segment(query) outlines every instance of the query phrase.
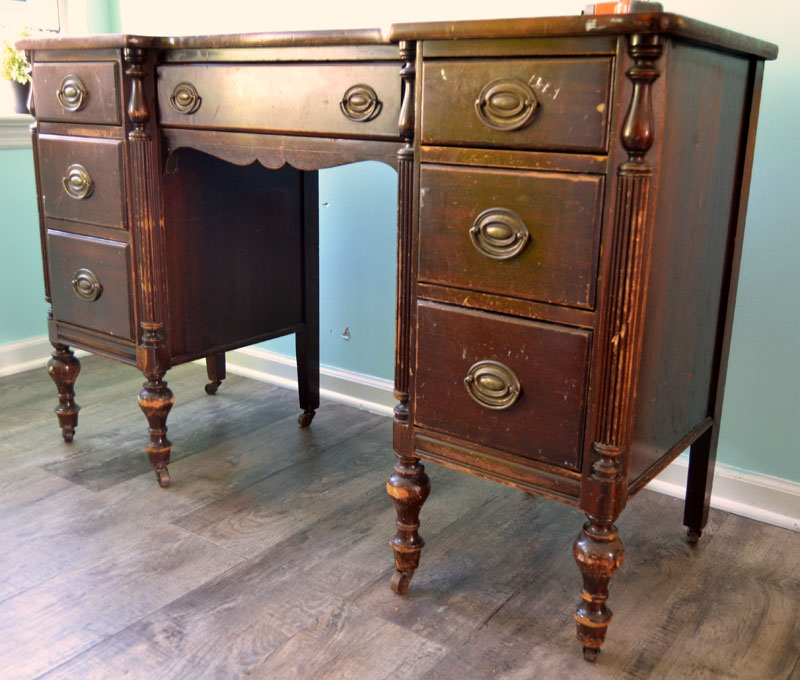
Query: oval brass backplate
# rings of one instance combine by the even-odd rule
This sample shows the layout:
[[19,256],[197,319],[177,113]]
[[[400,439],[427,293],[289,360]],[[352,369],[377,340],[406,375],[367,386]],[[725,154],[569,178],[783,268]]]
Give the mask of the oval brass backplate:
[[98,299],[102,292],[102,287],[96,274],[87,268],[80,268],[74,274],[71,282],[73,290],[77,296],[86,301],[94,301]]
[[85,167],[79,164],[73,164],[68,167],[65,175],[62,179],[62,184],[65,191],[70,197],[79,200],[87,199],[93,193],[94,187],[94,182]]
[[490,360],[483,360],[472,365],[463,381],[471,398],[483,407],[493,410],[502,410],[511,407],[517,400],[521,392],[521,385],[515,373],[507,366],[499,362]]
[[202,100],[194,86],[191,83],[183,82],[176,85],[169,100],[172,107],[180,113],[187,115],[192,114],[198,110],[201,104]]
[[81,110],[85,106],[88,99],[88,91],[80,78],[74,74],[69,74],[62,79],[59,89],[57,91],[57,98],[61,106],[66,110],[72,112],[76,112]]
[[347,118],[356,122],[366,122],[371,120],[378,116],[382,108],[382,104],[378,98],[374,89],[368,85],[364,84],[358,84],[349,88],[344,94],[340,104],[341,111]]
[[490,128],[501,131],[513,131],[523,128],[531,122],[538,107],[538,102],[532,88],[525,82],[516,78],[501,78],[493,81],[484,86],[475,103],[475,108],[479,119]]
[[469,237],[476,249],[482,254],[490,258],[498,260],[506,260],[514,257],[521,253],[530,239],[530,232],[521,217],[513,211],[505,208],[493,207],[481,212],[469,230]]

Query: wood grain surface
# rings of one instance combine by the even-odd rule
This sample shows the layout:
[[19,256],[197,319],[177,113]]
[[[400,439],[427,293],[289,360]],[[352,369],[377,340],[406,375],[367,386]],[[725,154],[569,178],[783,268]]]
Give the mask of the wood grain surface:
[[420,516],[427,546],[410,594],[400,598],[389,590],[394,512],[382,486],[392,466],[390,420],[326,402],[309,430],[297,428],[295,393],[231,375],[215,398],[204,395],[205,368],[192,364],[173,369],[168,377],[179,396],[172,413],[177,456],[171,465],[176,481],[169,490],[158,489],[141,448],[141,423],[132,403],[141,378],[135,369],[90,356],[80,377],[81,428],[72,444],[65,444],[52,417],[52,384],[43,369],[0,379],[0,657],[0,678],[197,678],[466,679],[491,678],[681,678],[797,679],[800,668],[800,578],[796,569],[800,535],[714,510],[698,546],[687,546],[681,527],[682,502],[645,491],[634,498],[617,524],[626,546],[626,560],[612,585],[613,607],[623,625],[615,626],[596,665],[588,666],[577,652],[571,610],[580,579],[572,559],[571,540],[584,519],[578,510],[429,464],[433,491]]

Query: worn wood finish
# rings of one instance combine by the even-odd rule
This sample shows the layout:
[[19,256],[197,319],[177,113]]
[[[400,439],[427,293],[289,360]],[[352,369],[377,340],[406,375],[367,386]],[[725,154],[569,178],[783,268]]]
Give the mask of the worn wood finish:
[[[110,227],[124,228],[126,224],[124,212],[123,189],[123,151],[121,141],[39,135],[39,160],[42,170],[42,186],[45,214],[50,217],[97,224]],[[84,197],[77,197],[68,193],[64,187],[70,168],[81,165],[88,175],[88,194]]]
[[[421,427],[455,435],[474,442],[529,458],[574,470],[580,469],[590,336],[586,331],[491,315],[486,313],[421,302],[418,309],[418,335],[415,401],[415,423]],[[521,387],[518,398],[510,405],[497,410],[476,402],[465,382],[472,366],[483,361],[499,362],[507,366],[519,381]]]
[[[420,191],[424,197],[420,209],[420,256],[418,277],[421,281],[469,290],[530,299],[566,306],[592,308],[601,217],[603,178],[599,176],[457,168],[424,164],[420,170]],[[510,224],[497,222],[504,217],[525,232],[525,237],[510,244],[505,232],[495,239],[503,244],[498,258],[485,248],[480,225],[488,223],[487,229],[510,230]]]
[[[602,665],[589,668],[570,648],[571,631],[565,627],[575,583],[568,538],[580,516],[577,510],[433,465],[431,472],[436,491],[425,505],[426,565],[406,599],[387,594],[386,527],[394,513],[380,487],[392,431],[388,420],[331,403],[320,410],[313,433],[296,428],[296,394],[232,375],[215,400],[203,396],[204,368],[189,364],[171,370],[171,386],[192,398],[177,402],[171,419],[182,424],[173,469],[183,492],[162,493],[151,483],[151,471],[117,449],[138,450],[141,426],[128,404],[137,380],[136,370],[90,356],[85,362],[83,424],[99,436],[54,446],[40,404],[51,397],[52,385],[40,370],[0,378],[0,400],[9,405],[0,416],[0,534],[3,544],[0,583],[0,647],[5,675],[16,678],[210,678],[214,677],[381,678],[387,674],[442,680],[490,677],[660,678],[721,677],[793,679],[800,657],[796,611],[800,583],[794,566],[800,535],[713,510],[701,544],[691,548],[679,536],[681,501],[644,491],[618,520],[630,555],[617,576],[615,612],[628,623],[615,628],[607,641]],[[96,461],[92,480],[66,474],[76,455]],[[117,461],[130,465],[124,475]]]
[[[592,153],[605,151],[608,113],[609,79],[611,75],[611,59],[598,57],[591,59],[491,60],[480,61],[452,60],[426,62],[423,68],[423,85],[422,142],[429,144],[578,151]],[[535,109],[529,123],[515,129],[495,129],[489,123],[491,112],[479,115],[477,101],[487,86],[502,81],[521,83]],[[496,96],[508,96],[505,84]],[[489,109],[493,98],[490,94],[484,109]],[[510,105],[504,100],[498,99],[501,108]]]
[[34,97],[37,101],[37,114],[40,120],[87,124],[121,125],[119,98],[107,95],[118,91],[119,72],[117,64],[113,62],[97,63],[40,63],[33,66]]
[[272,173],[257,165],[237,167],[193,150],[182,150],[172,159],[170,171],[163,178],[165,193],[174,199],[165,204],[165,251],[169,262],[181,261],[181,267],[168,267],[166,287],[171,317],[167,329],[170,355],[179,361],[253,342],[281,330],[303,325],[303,240],[302,173],[289,167]]
[[[374,64],[356,62],[351,64],[273,64],[266,68],[262,65],[209,65],[201,64],[161,66],[158,71],[158,101],[162,124],[166,127],[195,127],[205,129],[224,129],[349,137],[396,139],[401,92],[397,64],[383,62]],[[377,98],[374,111],[368,115],[352,118],[345,114],[345,99],[350,88],[361,85],[369,87]],[[184,112],[177,110],[173,102],[176,88],[183,83],[192,84],[199,98],[196,109]]]
[[[55,301],[50,323],[66,435],[75,429],[69,344],[135,364],[147,379],[139,401],[150,425],[149,453],[163,485],[169,484],[167,418],[174,401],[165,373],[178,363],[209,356],[209,391],[214,392],[224,374],[223,351],[272,337],[296,332],[301,426],[309,425],[318,403],[317,169],[360,160],[381,160],[398,170],[398,261],[393,446],[397,462],[386,486],[395,509],[393,589],[405,595],[421,555],[420,512],[432,486],[420,460],[429,460],[579,507],[588,518],[572,549],[584,583],[575,616],[586,659],[596,659],[610,620],[609,585],[624,556],[617,523],[628,500],[686,446],[693,446],[684,519],[696,539],[707,518],[763,60],[777,55],[775,46],[667,13],[623,15],[399,25],[389,30],[153,38],[122,36],[20,42],[30,53],[41,98],[60,75],[62,109],[86,115],[62,116],[47,99],[34,128],[48,294]],[[79,256],[64,243],[92,245],[80,251],[99,263],[129,250],[130,274],[110,276],[132,295],[127,336],[111,313],[94,318],[64,301],[65,272]],[[248,666],[253,672],[320,673],[332,650],[318,643],[325,630],[370,630],[349,607],[340,607],[292,643],[293,631],[264,629],[264,635],[286,651]],[[105,175],[117,182],[118,195],[104,200],[117,220],[89,210]],[[97,73],[109,91],[101,111],[98,103],[71,72]],[[75,274],[77,292],[103,301],[93,269]],[[312,645],[324,648],[306,667],[289,659]],[[351,583],[349,575],[323,573],[321,584]],[[128,495],[124,501],[150,517],[154,510]],[[398,668],[435,672],[404,657]],[[375,639],[398,632],[377,625]],[[343,489],[354,482],[330,472]],[[70,197],[54,204],[59,185]],[[95,188],[93,162],[103,170]],[[365,518],[375,498],[363,498]],[[333,657],[330,668],[348,668]]]
[[126,339],[133,339],[131,300],[129,287],[130,275],[130,257],[128,245],[117,241],[103,240],[48,230],[47,236],[50,279],[53,283],[53,315],[58,320],[91,328]]

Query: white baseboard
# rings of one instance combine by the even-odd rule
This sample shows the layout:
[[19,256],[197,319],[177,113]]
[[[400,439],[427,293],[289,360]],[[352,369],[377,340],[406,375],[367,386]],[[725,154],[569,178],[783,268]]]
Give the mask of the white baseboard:
[[[800,531],[800,483],[742,470],[719,462],[716,464],[712,491],[711,506],[735,514],[776,526]],[[648,484],[646,488],[675,497],[684,498],[688,468],[688,457],[682,456],[677,459]]]
[[[740,470],[717,462],[711,502],[712,507],[777,526],[800,531],[800,483]],[[392,381],[334,368],[322,367],[320,379],[322,397],[391,417],[395,401]],[[296,363],[292,358],[256,347],[248,347],[226,353],[227,368],[230,372],[297,390]],[[0,346],[0,376],[9,375],[45,365],[52,350],[46,335]],[[687,457],[681,456],[646,486],[651,490],[680,498],[684,498],[688,463]],[[88,354],[76,351],[79,356]]]
[[[20,341],[0,345],[0,377],[22,372],[36,368],[44,367],[49,359],[53,349],[47,336],[43,335]],[[79,357],[89,355],[84,351],[75,349],[75,355]]]
[[[323,397],[382,415],[391,416],[397,400],[393,397],[393,381],[374,377],[342,369],[322,366],[320,370],[320,392]],[[296,361],[292,358],[257,347],[246,347],[226,353],[226,364],[230,372],[279,385],[296,390],[297,386]]]

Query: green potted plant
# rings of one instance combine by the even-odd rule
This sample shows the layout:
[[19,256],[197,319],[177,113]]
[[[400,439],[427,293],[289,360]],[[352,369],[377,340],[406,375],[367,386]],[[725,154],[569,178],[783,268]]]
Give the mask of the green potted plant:
[[[16,50],[8,39],[3,39],[2,48],[0,55],[0,77],[10,82],[15,98],[15,113],[28,113],[27,104],[31,78],[29,65],[22,51]],[[27,37],[31,33],[26,30],[21,33],[20,37]]]

